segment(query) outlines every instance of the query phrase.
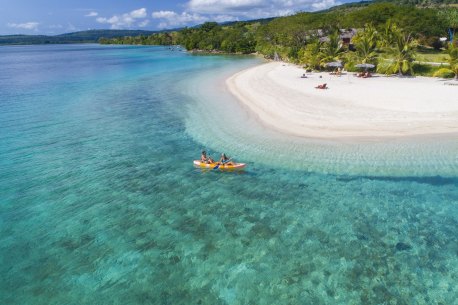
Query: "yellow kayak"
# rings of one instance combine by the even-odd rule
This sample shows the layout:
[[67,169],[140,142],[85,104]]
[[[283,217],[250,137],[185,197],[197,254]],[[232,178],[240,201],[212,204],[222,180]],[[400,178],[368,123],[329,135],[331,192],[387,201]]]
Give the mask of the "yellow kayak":
[[216,162],[212,163],[206,163],[202,162],[199,160],[194,160],[194,165],[198,167],[212,169],[220,169],[224,170],[237,169],[242,169],[247,165],[244,163],[239,163],[225,164],[221,164]]

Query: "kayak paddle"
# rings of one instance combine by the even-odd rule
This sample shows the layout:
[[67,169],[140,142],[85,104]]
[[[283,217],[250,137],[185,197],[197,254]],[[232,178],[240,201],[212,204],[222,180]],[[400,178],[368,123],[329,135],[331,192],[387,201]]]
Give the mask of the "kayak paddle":
[[218,162],[218,164],[212,169],[214,170],[218,169],[221,165],[227,163],[232,160],[232,158],[228,158],[230,159],[227,159],[227,161],[223,163],[222,162]]

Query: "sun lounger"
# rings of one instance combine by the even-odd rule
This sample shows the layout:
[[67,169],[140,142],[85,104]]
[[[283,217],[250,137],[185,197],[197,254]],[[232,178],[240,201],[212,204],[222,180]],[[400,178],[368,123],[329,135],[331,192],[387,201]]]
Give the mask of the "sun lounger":
[[363,72],[355,74],[355,76],[359,77],[364,78],[372,77],[372,75],[368,72]]
[[321,84],[315,87],[317,89],[328,89],[327,84],[325,83],[323,84]]

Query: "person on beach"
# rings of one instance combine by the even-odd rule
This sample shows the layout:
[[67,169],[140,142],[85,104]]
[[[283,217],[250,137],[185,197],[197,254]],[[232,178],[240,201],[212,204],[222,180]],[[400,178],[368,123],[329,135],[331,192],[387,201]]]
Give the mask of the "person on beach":
[[358,77],[367,78],[372,76],[369,71],[364,71],[366,72],[357,73],[356,76]]
[[324,83],[322,84],[321,84],[315,87],[317,89],[328,89],[327,85],[328,84]]
[[232,158],[228,158],[225,153],[222,153],[219,162],[222,165],[226,164],[229,165],[233,165]]
[[333,72],[329,73],[332,75],[341,76],[342,74],[342,70],[339,66],[339,68],[336,68]]

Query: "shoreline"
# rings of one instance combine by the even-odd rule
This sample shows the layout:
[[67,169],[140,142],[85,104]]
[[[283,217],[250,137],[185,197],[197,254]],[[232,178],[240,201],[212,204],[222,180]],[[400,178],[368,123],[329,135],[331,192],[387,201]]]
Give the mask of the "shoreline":
[[[244,162],[267,165],[269,167],[341,175],[352,175],[402,177],[413,176],[430,177],[434,176],[455,177],[457,172],[456,152],[458,148],[458,144],[455,140],[458,136],[450,133],[388,137],[309,137],[295,135],[282,131],[260,119],[257,113],[235,97],[226,84],[227,80],[239,73],[264,65],[262,61],[255,60],[241,61],[236,60],[232,63],[226,62],[216,67],[195,75],[192,79],[183,79],[182,90],[191,99],[186,108],[185,126],[188,134],[205,149],[213,151],[222,151]],[[292,75],[301,82],[301,74]]]
[[[453,102],[453,96],[457,96],[458,91],[456,86],[444,86],[447,81],[424,77],[404,78],[377,75],[366,79],[355,77],[350,71],[340,77],[324,72],[306,74],[307,78],[301,78],[304,72],[302,68],[291,64],[279,62],[270,62],[238,72],[226,80],[227,89],[265,127],[292,136],[338,141],[346,141],[350,140],[365,141],[395,140],[407,137],[447,137],[458,134],[458,98]],[[327,83],[329,89],[325,90],[315,89],[317,84]]]

